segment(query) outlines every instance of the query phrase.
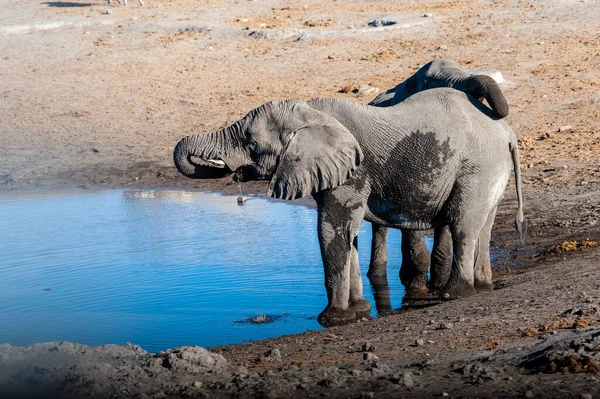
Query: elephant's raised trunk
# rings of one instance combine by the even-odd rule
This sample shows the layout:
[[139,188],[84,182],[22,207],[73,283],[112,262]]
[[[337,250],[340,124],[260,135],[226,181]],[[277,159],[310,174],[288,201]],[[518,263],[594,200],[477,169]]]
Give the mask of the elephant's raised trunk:
[[483,75],[475,75],[457,82],[454,87],[462,91],[467,92],[479,98],[485,98],[492,110],[495,116],[499,118],[503,118],[507,116],[509,112],[509,107],[503,94],[495,80],[489,76]]
[[224,129],[220,131],[203,134],[199,134],[188,136],[180,140],[176,146],[174,152],[174,162],[179,172],[187,177],[197,179],[213,179],[225,177],[233,172],[226,160],[221,158],[221,154],[225,153],[224,148],[227,142],[228,129]]

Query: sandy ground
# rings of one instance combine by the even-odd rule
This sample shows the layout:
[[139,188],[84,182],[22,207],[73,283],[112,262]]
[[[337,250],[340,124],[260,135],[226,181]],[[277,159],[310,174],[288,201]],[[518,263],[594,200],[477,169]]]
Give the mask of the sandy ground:
[[[172,164],[172,148],[183,135],[217,129],[234,121],[264,102],[289,98],[335,97],[368,103],[376,94],[357,96],[351,91],[367,84],[385,91],[414,73],[418,67],[435,58],[451,58],[468,68],[494,67],[504,74],[503,90],[511,108],[507,121],[519,136],[529,231],[525,245],[516,245],[512,222],[516,207],[512,182],[498,213],[491,246],[501,255],[495,261],[495,292],[427,307],[412,304],[393,315],[309,333],[203,351],[193,347],[152,355],[137,347],[110,346],[91,348],[73,344],[46,344],[25,348],[0,346],[0,392],[14,396],[112,397],[319,396],[346,397],[588,397],[600,395],[599,374],[600,274],[596,241],[600,240],[600,7],[595,0],[399,1],[347,1],[207,0],[147,0],[144,8],[131,0],[128,8],[98,0],[55,1],[0,0],[0,189],[37,186],[175,187],[235,191],[230,180],[199,182],[180,177]],[[397,21],[394,26],[368,27],[374,19]],[[262,184],[249,184],[246,192],[265,192]]]

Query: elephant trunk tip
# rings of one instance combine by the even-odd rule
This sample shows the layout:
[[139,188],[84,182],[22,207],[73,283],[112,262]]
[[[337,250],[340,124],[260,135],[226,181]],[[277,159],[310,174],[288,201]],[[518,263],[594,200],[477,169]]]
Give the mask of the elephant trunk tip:
[[478,82],[481,92],[477,95],[486,99],[492,110],[495,117],[502,119],[509,115],[509,106],[497,82],[489,76],[485,75],[476,75],[472,78]]

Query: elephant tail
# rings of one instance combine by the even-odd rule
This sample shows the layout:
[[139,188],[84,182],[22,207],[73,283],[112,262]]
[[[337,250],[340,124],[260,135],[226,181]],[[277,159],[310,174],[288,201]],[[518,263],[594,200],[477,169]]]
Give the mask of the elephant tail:
[[515,218],[515,226],[519,240],[523,244],[525,237],[527,226],[526,220],[524,219],[523,208],[523,200],[521,186],[521,176],[519,156],[518,148],[518,144],[516,139],[509,144],[514,169],[515,189],[516,187],[517,201],[518,205],[517,214]]

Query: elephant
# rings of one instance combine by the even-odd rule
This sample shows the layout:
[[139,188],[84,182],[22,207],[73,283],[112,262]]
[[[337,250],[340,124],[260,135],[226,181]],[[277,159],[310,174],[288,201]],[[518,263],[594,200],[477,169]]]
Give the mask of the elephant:
[[[473,75],[451,59],[437,59],[426,64],[413,75],[402,83],[376,97],[368,104],[382,107],[393,106],[403,101],[415,93],[432,88],[449,87],[465,92],[476,98],[485,99],[491,107],[493,117],[500,119],[508,115],[509,107],[496,81],[488,75]],[[427,247],[422,233],[414,230],[402,230],[402,263],[400,271],[400,279],[410,296],[428,288],[435,291],[442,289],[449,277],[452,259],[452,240],[448,226],[434,229],[434,246],[431,256]],[[377,280],[386,279],[387,251],[387,227],[373,223],[372,230],[371,258],[367,275],[375,284]],[[494,287],[490,285],[476,287],[479,291],[490,290]],[[431,260],[431,277],[428,284],[428,271]],[[491,273],[490,269],[485,273]]]
[[491,276],[476,271],[486,269],[474,263],[489,262],[489,241],[493,219],[513,167],[516,185],[518,207],[515,222],[518,234],[522,234],[523,214],[517,137],[505,122],[491,118],[488,108],[467,94],[447,87],[419,92],[394,107],[378,107],[336,99],[288,100],[263,104],[232,125],[209,133],[186,136],[177,143],[173,152],[175,166],[185,176],[198,179],[232,176],[238,182],[268,180],[267,196],[290,201],[311,195],[317,204],[317,232],[322,258],[328,304],[318,317],[320,324],[329,325],[350,321],[371,311],[371,304],[363,298],[357,248],[357,237],[363,218],[387,227],[422,230],[448,225],[452,235],[453,256],[450,276],[441,293],[448,300],[476,294],[477,281],[487,285]]

